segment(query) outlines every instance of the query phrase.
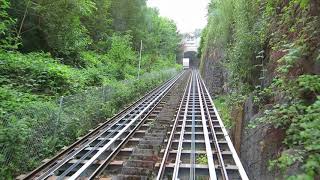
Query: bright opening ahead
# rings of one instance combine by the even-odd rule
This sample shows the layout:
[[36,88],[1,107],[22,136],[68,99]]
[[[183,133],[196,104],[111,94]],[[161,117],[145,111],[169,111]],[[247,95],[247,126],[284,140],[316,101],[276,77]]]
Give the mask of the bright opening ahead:
[[203,29],[207,23],[207,10],[209,2],[209,0],[148,0],[148,6],[153,7],[159,9],[160,15],[163,16],[167,17],[175,21],[177,25],[178,29],[181,33],[192,32],[196,29]]

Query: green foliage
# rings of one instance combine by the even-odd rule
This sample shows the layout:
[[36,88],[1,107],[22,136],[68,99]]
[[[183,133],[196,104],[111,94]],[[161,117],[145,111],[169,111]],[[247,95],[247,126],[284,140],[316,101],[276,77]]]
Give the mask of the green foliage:
[[320,158],[319,160],[320,152],[320,135],[319,137],[320,131],[320,119],[319,121],[320,113],[320,96],[318,96],[318,100],[311,105],[312,106],[305,107],[304,112],[293,118],[288,130],[287,131],[287,137],[285,141],[288,146],[292,148],[298,147],[302,145],[305,153],[303,154],[305,158],[304,160],[304,164],[302,168],[304,169],[304,174],[313,177],[320,173],[319,171],[320,167]]
[[228,45],[232,39],[232,33],[231,35],[232,30],[233,16],[234,8],[232,0],[224,0],[226,1],[218,0],[212,0],[209,6],[208,13],[209,17],[207,26],[202,33],[200,47],[199,46],[201,56],[200,69],[203,70],[204,62],[207,56],[211,54],[214,49],[213,47],[220,48],[226,50]]
[[[152,66],[159,59],[163,59],[173,61],[171,58],[175,55],[181,39],[177,33],[176,25],[172,21],[160,16],[157,10],[147,7],[145,0],[121,0],[117,1],[113,0],[83,0],[79,1],[67,0],[59,0],[54,3],[47,1],[47,0],[31,4],[29,0],[20,1],[12,0],[12,4],[14,9],[24,10],[21,12],[26,12],[26,16],[22,13],[13,11],[12,16],[18,20],[18,24],[22,30],[21,35],[23,44],[20,48],[24,51],[37,51],[41,50],[52,54],[56,57],[63,58],[62,62],[66,64],[78,67],[83,67],[83,63],[79,57],[82,52],[91,51],[106,54],[111,48],[113,34],[118,34],[117,36],[121,36],[120,34],[127,34],[130,38],[130,46],[134,51],[138,51],[140,47],[140,41],[143,40],[143,53],[152,57],[149,61]],[[149,67],[148,71],[152,70]]]
[[287,45],[284,47],[288,46],[289,49],[286,50],[288,53],[284,56],[278,60],[278,62],[280,65],[277,70],[280,74],[282,74],[286,75],[295,64],[297,64],[298,60],[301,60],[304,55],[305,57],[306,53],[306,45],[295,47],[295,44],[289,44],[291,45]]
[[65,65],[62,65],[57,61],[49,57],[49,55],[40,53],[32,53],[25,55],[18,53],[0,53],[1,65],[1,70],[0,74],[2,78],[1,80],[1,84],[5,84],[21,90],[25,92],[30,92],[40,94],[45,94],[53,96],[53,95],[70,93],[79,90],[83,84],[83,79],[79,71],[71,68]]
[[[17,94],[15,97],[23,96],[16,100],[16,103],[23,103],[27,105],[22,108],[17,108],[18,105],[11,106],[11,110],[15,110],[15,112],[0,117],[0,146],[2,151],[0,151],[0,166],[1,164],[0,176],[11,178],[19,174],[28,172],[40,165],[42,160],[53,155],[63,147],[68,145],[75,141],[78,137],[82,136],[92,129],[112,116],[127,104],[137,99],[147,92],[177,73],[178,72],[174,69],[144,74],[139,80],[114,81],[110,81],[107,85],[100,88],[92,88],[80,93],[64,97],[60,101],[62,102],[61,106],[53,101],[45,102],[35,101],[36,97]],[[1,101],[1,107],[9,104]],[[2,92],[13,93],[6,89],[0,91]],[[7,97],[3,97],[7,101],[11,101]]]
[[255,10],[258,6],[255,1],[249,1],[239,0],[235,2],[234,15],[235,24],[234,25],[233,42],[229,51],[229,56],[228,66],[231,72],[231,78],[240,80],[240,82],[248,83],[252,85],[251,81],[253,74],[255,59],[254,60],[255,55],[259,50],[260,45],[256,35],[251,33],[256,33],[254,27],[255,23],[257,19],[257,13]]
[[101,66],[105,63],[106,63],[107,59],[104,54],[99,54],[93,51],[84,51],[80,52],[79,62],[79,66],[82,67],[91,68],[95,68]]
[[203,155],[198,155],[196,159],[196,163],[198,164],[202,164],[207,165],[208,163],[208,159],[206,155],[202,154]]
[[259,36],[256,34],[262,33],[260,29],[264,28],[263,24],[260,24],[256,22],[259,16],[258,12],[255,10],[259,7],[259,3],[255,1],[248,1],[240,0],[234,1],[228,0],[224,1],[220,0],[212,0],[209,9],[209,23],[202,35],[201,47],[200,47],[202,56],[201,65],[201,69],[203,69],[204,61],[216,51],[226,52],[222,61],[229,71],[230,83],[229,81],[230,86],[234,86],[235,88],[239,85],[243,84],[247,84],[251,86],[255,86],[253,80],[256,69],[254,67],[256,61],[255,56],[261,46]]
[[1,0],[0,3],[0,50],[3,49],[11,50],[17,48],[17,42],[18,38],[13,36],[15,36],[14,30],[15,22],[16,22],[13,18],[8,15],[8,12],[7,12],[10,7],[10,1],[8,0]]
[[[52,115],[43,110],[52,111],[53,105],[48,103],[42,103],[38,102],[36,103],[30,103],[28,106],[28,110],[20,111],[14,115],[7,116],[1,120],[0,129],[0,138],[1,146],[3,150],[0,156],[0,164],[2,164],[1,172],[1,177],[13,178],[17,174],[12,174],[12,172],[23,172],[31,170],[30,167],[39,165],[41,160],[51,154],[49,153],[57,150],[62,147],[58,145],[51,146],[52,149],[48,148],[44,148],[47,144],[39,142],[40,138],[39,136],[46,137],[52,135],[53,132],[48,131],[44,134],[41,128],[42,123],[46,123],[46,120]],[[32,144],[37,147],[31,150],[30,148]],[[41,152],[36,149],[41,147]],[[53,125],[48,122],[47,125],[49,126]],[[22,118],[20,113],[24,114]],[[34,117],[35,113],[38,116]],[[54,144],[54,141],[50,142]],[[32,142],[32,137],[34,139]],[[23,165],[21,164],[23,161]]]
[[300,155],[290,159],[287,154],[282,154],[277,160],[271,161],[271,167],[278,167],[284,171],[294,163],[298,161],[302,163],[303,173],[301,176],[312,177],[320,173],[319,171],[320,163],[319,158],[320,148],[319,144],[320,124],[319,120],[320,114],[320,76],[316,75],[302,75],[295,80],[287,82],[278,80],[274,82],[275,94],[279,92],[285,93],[287,103],[277,104],[270,110],[266,110],[261,118],[257,119],[257,123],[272,123],[275,127],[286,129],[286,137],[284,142],[289,149],[298,149]]
[[146,2],[145,0],[113,0],[111,3],[111,9],[110,7],[111,15],[111,16],[113,20],[112,25],[114,30],[122,33],[130,31],[131,35],[135,38],[133,40],[134,48],[137,49],[139,48],[140,42],[143,38],[143,30],[147,28],[148,28],[148,24],[146,21],[146,15],[148,15],[147,11]]
[[[27,172],[38,166],[43,159],[52,156],[62,147],[68,145],[92,128],[121,109],[124,105],[134,100],[173,75],[176,71],[165,71],[169,68],[182,69],[175,64],[177,51],[181,38],[177,33],[176,25],[172,21],[160,16],[157,10],[147,7],[146,0],[57,0],[53,2],[48,0],[1,0],[0,9],[0,150],[1,178],[11,179],[16,175]],[[137,81],[138,67],[138,54],[141,39],[143,43],[141,69],[140,73],[141,78]],[[61,107],[53,99],[58,99],[63,102]],[[157,73],[147,73],[152,71]]]
[[132,48],[131,43],[131,39],[133,38],[129,35],[120,36],[115,34],[112,38],[112,42],[110,51],[108,53],[108,59],[112,61],[112,63],[115,67],[116,71],[113,73],[117,79],[122,80],[126,78],[126,74],[129,75],[133,75],[131,66],[133,65],[137,65],[137,60],[136,55]]
[[231,129],[233,125],[233,124],[230,112],[231,112],[231,107],[233,107],[228,104],[232,102],[230,98],[230,96],[219,96],[218,98],[214,99],[214,103],[217,108],[218,111],[221,116],[222,120],[224,124],[227,129]]
[[[53,3],[50,1],[45,0],[38,3],[34,3],[29,7],[31,12],[35,13],[39,15],[43,21],[40,27],[43,32],[47,35],[46,40],[49,47],[52,48],[51,52],[64,54],[69,55],[78,51],[84,50],[92,41],[88,35],[88,31],[85,27],[81,22],[81,17],[90,16],[95,9],[95,3],[90,0],[82,0],[78,1],[68,0],[58,0]],[[28,8],[28,4],[25,4],[26,8]]]
[[177,30],[176,26],[174,22],[168,19],[163,17],[159,17],[159,13],[153,9],[149,9],[148,11],[150,12],[151,16],[149,22],[151,27],[145,30],[147,32],[144,38],[144,52],[146,52],[149,54],[154,54],[161,57],[166,58],[171,57],[169,56],[175,55],[178,45],[179,47],[180,39],[181,39],[176,32]]
[[[298,156],[284,153],[277,159],[271,162],[272,167],[281,169],[284,176],[289,167],[299,164],[301,172],[296,172],[297,176],[287,177],[291,179],[312,179],[320,174],[319,169],[319,135],[320,131],[319,122],[319,110],[320,80],[317,70],[312,70],[314,65],[318,66],[319,52],[319,40],[319,15],[314,1],[306,0],[295,0],[291,1],[269,0],[264,1],[256,0],[245,1],[241,0],[230,1],[212,0],[209,9],[209,22],[202,35],[201,46],[201,67],[209,57],[218,58],[226,67],[228,74],[227,86],[230,94],[218,98],[217,104],[221,103],[220,98],[240,102],[242,98],[234,99],[240,93],[244,98],[250,93],[254,95],[254,102],[264,114],[249,126],[254,127],[261,123],[269,123],[275,127],[285,130],[286,134],[284,145],[290,150],[298,152]],[[224,106],[228,107],[223,114],[230,114],[232,107],[238,105],[235,103]],[[220,52],[224,55],[220,58]],[[272,83],[268,81],[273,78]]]
[[3,117],[5,114],[14,112],[15,111],[25,107],[32,102],[38,101],[40,98],[34,95],[29,94],[27,93],[23,93],[15,90],[7,86],[2,86],[4,87],[0,87],[0,117]]
[[[271,167],[275,168],[276,167],[280,168],[284,171],[294,163],[299,162],[303,162],[302,168],[304,173],[299,176],[313,177],[319,174],[320,161],[319,157],[320,153],[319,139],[320,127],[319,116],[320,118],[320,97],[317,98],[319,99],[310,106],[306,106],[305,104],[301,103],[295,103],[285,108],[274,109],[263,118],[267,117],[270,119],[279,118],[275,121],[275,125],[279,125],[279,127],[287,127],[287,134],[285,142],[288,148],[294,149],[298,149],[302,148],[300,156],[292,158],[288,158],[286,154],[282,154],[278,159],[271,162]],[[281,121],[285,121],[283,122],[279,124]],[[289,161],[285,160],[289,159]]]
[[284,173],[286,169],[292,165],[296,162],[298,161],[302,161],[302,158],[301,153],[297,152],[293,152],[296,153],[293,155],[286,152],[284,152],[281,157],[275,160],[270,161],[269,164],[269,168],[270,170],[274,168],[278,168],[282,174],[283,173]]
[[301,75],[297,80],[298,85],[300,94],[311,93],[316,94],[320,94],[320,79],[319,75]]

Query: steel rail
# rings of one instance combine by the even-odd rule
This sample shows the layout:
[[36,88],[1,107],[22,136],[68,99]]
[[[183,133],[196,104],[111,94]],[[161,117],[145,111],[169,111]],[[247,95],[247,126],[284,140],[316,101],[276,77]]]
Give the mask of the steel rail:
[[130,132],[113,151],[100,165],[92,174],[88,179],[91,180],[98,176],[100,174],[101,174],[105,167],[111,162],[110,160],[119,152],[122,147],[136,131],[137,129],[141,127],[141,126],[145,121],[148,117],[158,105],[162,100],[169,92],[173,87],[175,85],[172,85],[169,89],[169,90],[165,92],[165,93],[152,108],[149,112],[143,119],[144,120],[140,121],[138,125],[131,131]]
[[[184,133],[186,124],[186,120],[188,112],[188,108],[190,97],[192,84],[192,80],[190,84],[189,83],[189,88],[187,98],[187,100],[184,113],[182,126],[181,128],[179,142],[177,155],[176,156],[175,165],[172,178],[175,180],[178,179],[179,168],[180,166],[181,160],[180,162],[182,147],[184,137]],[[193,71],[191,76],[193,77]]]
[[173,126],[171,130],[167,145],[161,162],[156,179],[157,180],[159,180],[163,178],[163,174],[165,169],[166,163],[169,153],[172,143],[173,138],[174,136],[174,132],[178,123],[179,115],[181,113],[183,104],[184,104],[184,100],[186,97],[188,88],[191,81],[192,76],[190,74],[188,81],[188,82],[184,90],[183,96],[178,109],[177,114],[175,118]]
[[211,135],[213,138],[214,145],[216,149],[217,154],[219,162],[220,162],[221,169],[222,179],[227,180],[229,179],[227,173],[223,158],[216,134],[210,113],[207,102],[207,98],[203,90],[203,85],[204,84],[200,83],[200,88],[201,94],[202,94],[204,98],[203,99],[205,109],[207,113],[206,114],[208,118],[209,124],[211,131]]
[[211,146],[210,139],[208,133],[207,125],[202,100],[202,95],[200,91],[200,85],[198,77],[198,72],[196,75],[196,81],[198,92],[199,100],[201,115],[202,124],[204,135],[206,152],[208,161],[208,163],[210,178],[212,180],[216,180],[217,178],[216,172],[215,171],[215,167],[213,159],[213,154]]
[[195,107],[196,89],[195,79],[196,79],[195,75],[193,75],[192,80],[192,125],[191,144],[190,162],[191,165],[190,170],[190,175],[189,179],[191,180],[195,180]]
[[204,84],[203,80],[204,79],[200,78],[201,82],[202,83],[205,90],[206,94],[208,94],[209,99],[212,106],[216,115],[220,125],[225,138],[229,147],[236,165],[238,168],[238,170],[242,180],[249,180],[249,179],[243,167],[241,162],[233,145],[225,127],[217,110],[215,106],[208,90]]
[[[143,101],[139,102],[132,110],[132,111],[125,112],[122,116],[115,121],[110,124],[94,137],[89,141],[85,144],[72,153],[70,154],[49,170],[38,178],[39,179],[44,179],[50,176],[57,170],[66,163],[87,147],[98,138],[102,136],[105,133],[110,130],[111,127],[115,125],[120,121],[122,120],[129,114],[133,111],[134,111],[146,102],[149,102],[153,97],[156,94],[163,89],[163,86],[165,86],[174,80],[176,78],[173,78],[168,81],[162,86],[158,88],[152,93],[146,97],[145,97]],[[115,131],[112,132],[112,133],[113,134]]]
[[155,98],[153,100],[150,104],[146,107],[133,119],[122,129],[118,133],[115,137],[114,137],[105,145],[89,160],[77,171],[68,179],[70,180],[74,180],[80,176],[93,162],[97,160],[99,156],[104,153],[107,149],[109,149],[112,144],[133,124],[138,118],[142,118],[141,117],[161,96],[174,84],[181,75],[178,78],[167,87]]

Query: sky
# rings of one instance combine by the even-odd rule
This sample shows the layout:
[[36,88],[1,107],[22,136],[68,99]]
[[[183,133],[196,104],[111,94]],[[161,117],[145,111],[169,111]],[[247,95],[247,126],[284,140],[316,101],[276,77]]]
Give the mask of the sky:
[[149,7],[154,7],[158,8],[161,16],[164,16],[169,18],[173,20],[177,23],[178,30],[183,33],[188,32],[192,32],[196,29],[200,29],[204,28],[207,23],[207,8],[210,0],[148,0],[147,2]]

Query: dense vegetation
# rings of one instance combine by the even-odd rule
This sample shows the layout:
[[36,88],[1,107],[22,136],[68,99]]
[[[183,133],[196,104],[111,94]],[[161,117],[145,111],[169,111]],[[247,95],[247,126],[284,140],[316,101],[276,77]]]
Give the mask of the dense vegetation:
[[279,157],[270,162],[270,169],[278,170],[285,176],[288,169],[292,167],[300,167],[293,176],[287,177],[294,179],[312,179],[320,175],[320,103],[320,73],[319,69],[320,57],[320,19],[319,15],[320,9],[319,0],[294,0],[290,1],[272,0],[212,0],[209,9],[209,23],[203,32],[200,51],[202,58],[202,71],[206,59],[213,56],[218,51],[224,54],[221,63],[229,76],[226,85],[228,90],[224,96],[217,100],[224,103],[223,107],[228,109],[224,116],[228,118],[232,108],[242,103],[249,95],[253,95],[262,115],[255,122],[252,127],[260,123],[268,123],[285,131],[284,149],[279,153]]
[[[160,16],[157,10],[146,6],[146,0],[58,0],[54,1],[44,0],[0,0],[0,141],[0,159],[1,169],[0,176],[10,178],[21,173],[29,171],[39,164],[41,160],[52,155],[62,147],[69,144],[118,110],[123,106],[157,85],[172,76],[177,71],[162,71],[169,67],[176,68],[175,64],[180,38],[176,26],[172,21]],[[141,66],[141,78],[137,81],[139,53],[141,40],[143,44]],[[104,90],[112,91],[111,95],[106,98]],[[54,131],[45,128],[56,127]],[[99,92],[95,87],[103,87]],[[62,104],[56,103],[57,98]]]

